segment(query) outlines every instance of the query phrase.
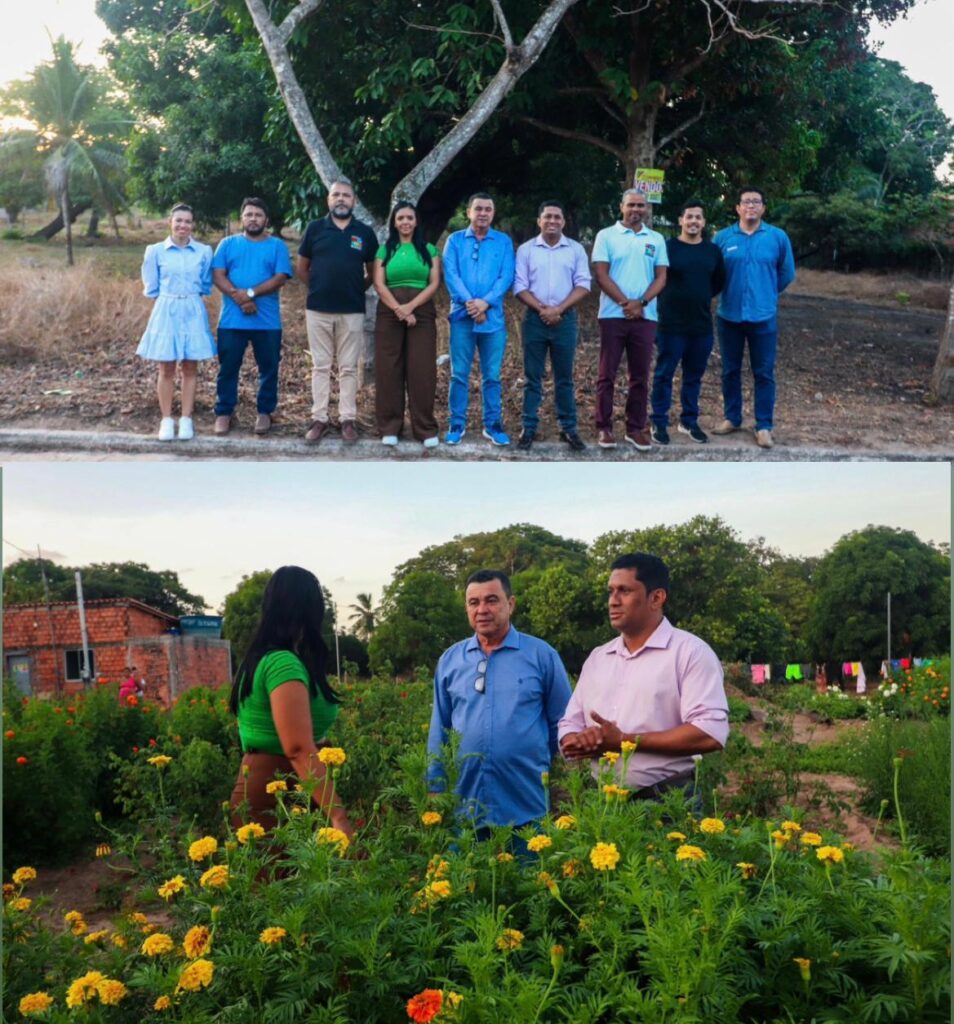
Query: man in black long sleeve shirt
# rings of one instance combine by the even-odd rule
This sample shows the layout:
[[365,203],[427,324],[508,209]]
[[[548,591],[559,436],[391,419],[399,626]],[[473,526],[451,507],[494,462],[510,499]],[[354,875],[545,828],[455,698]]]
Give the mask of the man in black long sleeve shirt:
[[678,430],[698,443],[706,443],[708,438],[698,425],[698,406],[701,383],[713,345],[711,301],[723,288],[725,276],[723,257],[720,248],[704,238],[705,222],[704,208],[699,200],[691,199],[683,205],[678,221],[681,230],[678,238],[667,241],[670,264],[666,287],[658,299],[659,321],[656,340],[657,354],[651,398],[652,412],[652,438],[657,445],[669,444],[668,422],[672,396],[673,378],[677,367],[682,364],[681,413]]

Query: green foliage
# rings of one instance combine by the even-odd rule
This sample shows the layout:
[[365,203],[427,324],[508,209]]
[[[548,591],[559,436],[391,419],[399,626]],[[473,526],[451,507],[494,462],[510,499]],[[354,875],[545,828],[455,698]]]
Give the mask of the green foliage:
[[750,705],[744,699],[728,696],[728,721],[732,724],[739,724],[751,720],[753,716]]
[[46,197],[46,186],[43,170],[43,161],[40,151],[41,141],[35,133],[21,128],[0,133],[0,204],[7,212],[11,225],[15,225],[22,210],[40,205]]
[[916,718],[927,719],[939,716],[948,717],[950,713],[950,657],[937,659],[926,665],[893,672],[869,697],[868,710],[870,717]]
[[866,717],[868,713],[868,705],[867,700],[854,698],[836,686],[829,686],[824,694],[815,692],[808,700],[805,706],[805,710],[812,712],[825,721],[847,720]]

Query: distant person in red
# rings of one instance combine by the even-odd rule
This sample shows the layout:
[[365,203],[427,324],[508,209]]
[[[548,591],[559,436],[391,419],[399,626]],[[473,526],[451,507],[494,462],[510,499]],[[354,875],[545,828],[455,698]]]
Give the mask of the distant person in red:
[[137,680],[137,671],[135,666],[129,666],[127,669],[128,676],[121,686],[119,692],[120,703],[127,704],[129,696],[134,696],[138,699],[145,695],[145,689],[144,680]]

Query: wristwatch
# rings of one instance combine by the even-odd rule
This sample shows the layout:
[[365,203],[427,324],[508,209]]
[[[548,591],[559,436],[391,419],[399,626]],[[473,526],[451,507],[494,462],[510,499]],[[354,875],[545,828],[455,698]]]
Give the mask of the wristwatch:
[[246,295],[250,300],[255,298],[256,294],[254,288],[250,287],[246,289]]

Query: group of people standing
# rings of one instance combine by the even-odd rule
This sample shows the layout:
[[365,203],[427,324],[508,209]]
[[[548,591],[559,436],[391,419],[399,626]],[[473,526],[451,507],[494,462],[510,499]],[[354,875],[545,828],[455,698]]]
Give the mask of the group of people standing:
[[[340,437],[356,442],[358,366],[363,345],[366,289],[373,283],[379,297],[375,330],[375,410],[379,437],[386,447],[399,444],[407,405],[413,438],[429,449],[441,443],[435,411],[437,324],[434,296],[443,283],[449,294],[451,382],[445,444],[459,445],[467,429],[471,370],[476,355],[480,368],[483,436],[496,446],[510,445],[502,416],[501,369],[507,342],[504,301],[510,290],[525,307],[522,335],[525,386],[519,450],[529,451],[537,437],[547,355],[550,359],[560,439],[576,452],[587,448],[578,431],[574,369],[579,334],[576,307],[598,283],[600,351],[594,420],[600,448],[615,448],[613,403],[616,375],[625,353],[628,373],[624,439],[640,451],[668,443],[674,372],[683,367],[678,430],[699,444],[709,439],[698,423],[701,382],[713,347],[712,300],[721,294],[718,314],[724,417],[712,433],[728,434],[743,428],[742,361],[747,345],[754,379],[754,437],[761,447],[773,447],[778,296],[796,276],[788,235],[764,221],[765,195],[757,188],[744,187],[737,198],[738,221],[707,241],[704,205],[694,198],[682,205],[678,236],[668,241],[644,223],[650,206],[637,188],[623,192],[619,221],[597,234],[589,261],[581,244],[565,235],[565,210],[559,201],[545,200],[538,209],[538,235],[515,249],[509,236],[492,227],[496,208],[490,194],[477,192],[467,202],[468,227],[450,234],[441,253],[425,239],[414,204],[400,201],[391,212],[385,244],[354,213],[356,197],[352,184],[341,179],[328,190],[329,215],[309,224],[301,240],[295,274],[307,288],[306,323],[311,361],[312,408],[305,439],[316,444],[328,433],[332,367],[338,364]],[[262,200],[248,197],[241,206],[242,234],[225,238],[215,251],[192,238],[193,212],[181,203],[171,213],[169,238],[147,248],[143,266],[144,294],[157,299],[138,353],[159,363],[160,440],[191,439],[197,361],[219,355],[214,432],[228,434],[238,399],[238,373],[249,343],[259,369],[256,434],[268,433],[277,403],[282,331],[278,293],[293,273],[286,245],[268,232],[268,208]],[[217,337],[213,338],[201,298],[214,286],[224,295]],[[182,412],[177,431],[172,406],[176,361],[182,366]]]

